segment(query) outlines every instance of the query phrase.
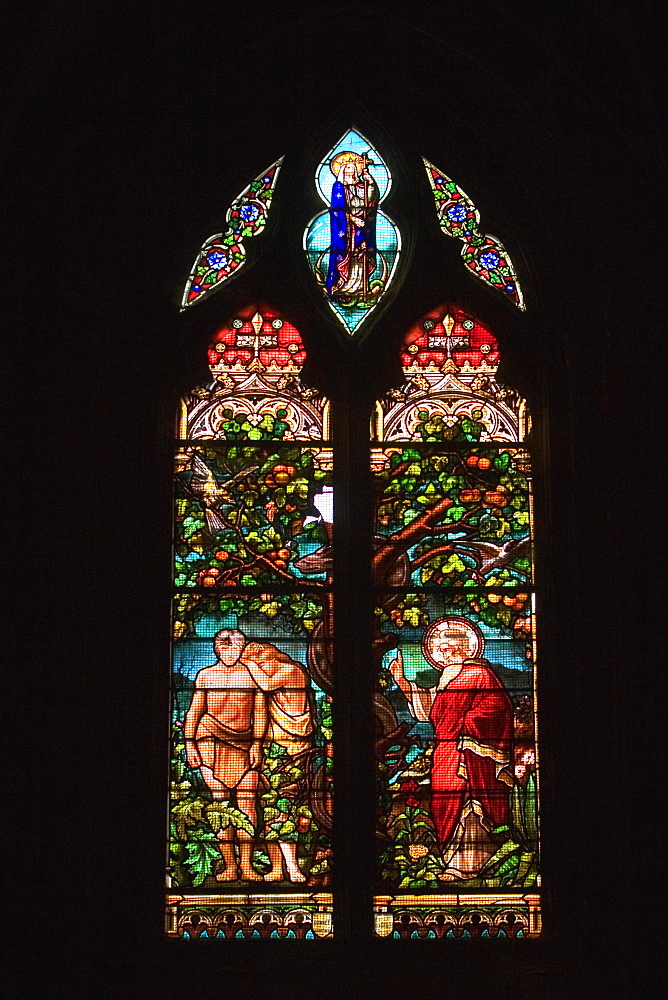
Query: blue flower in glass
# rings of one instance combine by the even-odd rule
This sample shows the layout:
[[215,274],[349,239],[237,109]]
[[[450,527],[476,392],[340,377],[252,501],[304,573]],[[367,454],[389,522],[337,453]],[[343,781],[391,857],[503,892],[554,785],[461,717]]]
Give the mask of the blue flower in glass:
[[228,262],[227,256],[223,253],[216,251],[208,255],[207,260],[209,264],[213,269],[218,270],[225,268]]

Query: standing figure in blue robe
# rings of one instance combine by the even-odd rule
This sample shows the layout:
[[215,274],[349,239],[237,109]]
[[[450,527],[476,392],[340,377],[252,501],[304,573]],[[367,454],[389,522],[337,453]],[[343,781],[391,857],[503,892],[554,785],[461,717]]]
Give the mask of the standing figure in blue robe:
[[331,237],[326,289],[330,297],[343,304],[352,305],[356,302],[367,302],[372,294],[369,287],[370,279],[376,269],[376,221],[379,192],[375,181],[367,169],[372,162],[367,155],[344,150],[332,160],[331,169],[336,178],[332,189],[330,215]]

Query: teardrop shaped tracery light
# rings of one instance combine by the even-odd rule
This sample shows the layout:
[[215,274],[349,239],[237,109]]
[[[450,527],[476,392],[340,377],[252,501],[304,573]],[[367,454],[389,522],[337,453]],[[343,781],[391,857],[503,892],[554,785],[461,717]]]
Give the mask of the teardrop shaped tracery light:
[[283,156],[256,178],[233,200],[226,214],[227,228],[225,232],[211,236],[204,243],[195,261],[184,290],[182,311],[215,291],[244,265],[246,258],[245,239],[259,235],[265,228],[271,206],[271,201],[279,171],[283,161]]
[[318,165],[315,181],[319,194],[328,207],[310,222],[304,233],[304,247],[310,267],[330,306],[352,336],[382,298],[394,276],[401,248],[401,234],[393,221],[378,207],[390,190],[391,176],[379,153],[359,131],[350,128]]
[[467,267],[479,278],[503,293],[521,310],[525,309],[522,292],[511,259],[500,240],[483,232],[480,227],[480,214],[467,194],[456,183],[423,157],[424,163],[433,193],[440,226],[444,233],[463,242],[461,254]]

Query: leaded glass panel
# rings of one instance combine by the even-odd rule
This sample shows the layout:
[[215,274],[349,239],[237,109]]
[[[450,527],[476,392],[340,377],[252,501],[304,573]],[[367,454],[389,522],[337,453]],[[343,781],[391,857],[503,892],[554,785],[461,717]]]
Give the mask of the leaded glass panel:
[[306,355],[297,329],[268,306],[255,305],[237,313],[214,337],[208,351],[213,382],[195,390],[181,402],[175,465],[175,498],[171,786],[167,934],[186,937],[251,938],[323,938],[332,934],[331,866],[332,788],[332,451],[328,442],[327,399],[302,385],[299,374]]
[[533,595],[531,471],[527,437],[530,425],[525,403],[517,393],[496,383],[500,347],[484,323],[449,302],[426,315],[407,332],[401,350],[406,383],[378,402],[371,457],[376,516],[373,569],[375,587],[374,644],[376,699],[387,705],[376,740],[377,782],[377,889],[375,913],[377,935],[396,937],[533,937],[539,932],[538,803],[535,728],[535,600]]

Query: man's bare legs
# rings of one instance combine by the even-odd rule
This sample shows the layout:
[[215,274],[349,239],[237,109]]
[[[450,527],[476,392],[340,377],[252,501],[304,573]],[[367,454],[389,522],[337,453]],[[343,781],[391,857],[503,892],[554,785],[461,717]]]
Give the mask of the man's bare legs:
[[[246,815],[255,830],[257,826],[257,801],[258,773],[256,769],[247,772],[237,787],[237,804],[240,811]],[[239,829],[236,834],[239,842],[239,866],[242,880],[260,881],[262,877],[252,866],[252,857],[255,844],[254,837]]]
[[266,844],[266,850],[270,860],[271,866],[271,870],[264,875],[264,881],[279,881],[283,880],[283,859],[281,851],[277,842],[271,842]]
[[238,879],[238,872],[233,840],[234,834],[232,826],[217,832],[218,844],[225,866],[224,870],[216,873],[216,880],[220,882],[229,881],[234,881]]
[[[216,874],[216,880],[222,882],[239,880],[258,881],[263,878],[252,866],[252,856],[255,844],[254,837],[242,830],[236,830],[236,837],[239,847],[239,866],[235,853],[235,828],[231,825],[218,831],[217,836],[219,849],[225,865],[224,870]],[[237,807],[248,819],[255,830],[257,823],[257,813],[256,802],[258,779],[258,774],[255,769],[247,772],[237,787]],[[202,767],[202,774],[215,802],[229,802],[233,791],[217,779],[210,768]]]

